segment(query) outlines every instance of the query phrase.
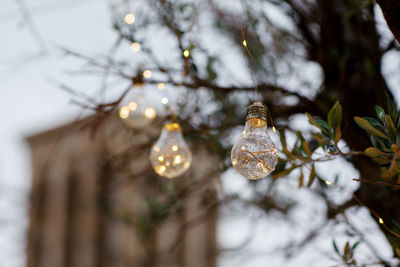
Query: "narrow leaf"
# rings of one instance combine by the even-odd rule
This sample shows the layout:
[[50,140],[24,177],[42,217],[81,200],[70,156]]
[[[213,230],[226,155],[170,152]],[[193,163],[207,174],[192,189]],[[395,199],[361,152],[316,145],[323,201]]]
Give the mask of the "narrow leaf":
[[301,170],[299,179],[298,188],[301,188],[303,186],[304,180],[304,175],[302,170]]
[[344,249],[344,254],[348,254],[349,250],[349,242],[346,242]]
[[324,139],[323,140],[322,134],[321,136],[318,132],[318,134],[311,134],[312,137],[316,140],[323,144],[329,144],[329,141]]
[[335,143],[337,144],[340,140],[342,135],[341,132],[340,127],[338,127],[336,128],[335,137]]
[[395,123],[398,119],[399,114],[398,113],[395,108],[395,104],[393,102],[391,98],[387,92],[385,92],[386,94],[387,102],[389,113],[389,114],[392,118]]
[[396,130],[393,122],[390,116],[388,115],[385,116],[386,125],[388,129],[389,136],[390,138],[392,143],[395,143],[396,141]]
[[290,168],[278,173],[277,173],[273,175],[272,174],[272,178],[276,179],[277,178],[288,175],[289,174],[296,168],[299,167],[295,165],[295,166],[290,167]]
[[385,121],[385,112],[383,108],[377,105],[376,104],[375,109],[376,113],[379,119],[383,122]]
[[336,102],[338,103],[336,109],[336,115],[337,127],[341,127],[342,117],[342,104],[341,106],[340,102]]
[[[319,119],[315,119],[308,113],[306,113],[306,115],[310,123],[315,126],[319,128],[323,133],[328,134],[329,134],[328,129],[328,127],[323,126],[323,123],[319,122],[318,124],[317,120]],[[326,126],[328,126],[327,123]]]
[[311,153],[312,154],[310,149],[306,140],[305,139],[302,143],[304,149],[308,157],[311,157]]
[[353,252],[360,243],[360,241],[358,241],[354,244],[352,245],[354,246],[352,246],[350,251]]
[[373,127],[367,120],[359,117],[354,117],[355,122],[362,128],[368,132],[369,133],[373,135],[387,139],[388,139],[387,135],[386,135]]
[[340,253],[335,241],[333,240],[332,243],[335,251],[340,257]]
[[387,153],[383,152],[380,150],[374,147],[370,147],[365,150],[366,155],[370,157],[386,157],[390,155],[390,153]]
[[315,167],[313,163],[312,166],[310,173],[308,182],[307,187],[310,187],[315,179],[316,175],[315,172]]

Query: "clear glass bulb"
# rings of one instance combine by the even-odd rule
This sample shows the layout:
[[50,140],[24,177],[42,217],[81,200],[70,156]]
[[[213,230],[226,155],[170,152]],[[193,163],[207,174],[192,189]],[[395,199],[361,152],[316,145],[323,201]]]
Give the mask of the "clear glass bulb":
[[239,173],[246,178],[254,180],[264,178],[274,170],[278,159],[278,153],[277,148],[271,139],[268,133],[267,122],[267,110],[263,103],[257,101],[248,107],[245,129],[240,137],[235,143],[231,152],[231,159],[233,166],[237,171]]
[[127,94],[126,98],[129,101],[124,101],[124,104],[120,107],[119,111],[119,115],[124,124],[131,128],[135,128],[136,129],[145,127],[149,125],[157,115],[156,109],[147,102],[145,95],[142,88],[134,88]]
[[151,150],[150,156],[150,160],[152,165],[155,172],[161,176],[164,176],[168,178],[173,178],[178,176],[185,172],[190,166],[192,157],[189,149],[183,138],[181,127],[178,123],[165,123],[159,138]]

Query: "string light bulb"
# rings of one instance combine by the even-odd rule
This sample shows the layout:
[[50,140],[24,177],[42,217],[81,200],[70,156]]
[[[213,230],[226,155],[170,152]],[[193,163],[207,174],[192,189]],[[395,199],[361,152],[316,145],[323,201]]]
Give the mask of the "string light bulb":
[[190,54],[189,49],[188,51],[187,49],[183,51],[183,54],[185,58],[188,58]]
[[124,18],[124,19],[127,24],[132,24],[134,23],[136,19],[135,16],[131,13],[127,13]]
[[165,84],[161,82],[160,83],[159,82],[157,86],[158,90],[163,91],[165,88]]
[[127,94],[126,98],[129,101],[124,101],[124,104],[120,106],[119,112],[119,116],[124,124],[131,128],[137,129],[145,127],[149,125],[157,115],[155,108],[148,103],[144,94],[143,89],[144,88],[138,87],[130,89],[132,90]]
[[140,43],[136,42],[133,42],[131,45],[131,50],[134,52],[139,52],[141,48],[141,47]]
[[147,79],[151,78],[152,77],[152,73],[151,70],[145,70],[143,73],[143,77]]
[[249,179],[254,180],[264,178],[274,170],[278,159],[278,153],[277,148],[271,139],[268,133],[267,122],[267,108],[263,103],[256,101],[247,108],[247,114],[245,128],[241,136],[235,143],[231,152],[231,159],[233,166],[239,174]]
[[159,138],[154,145],[151,150],[150,155],[150,160],[154,170],[158,175],[166,177],[171,179],[178,176],[182,174],[190,167],[192,156],[190,151],[188,147],[183,138],[181,127],[178,123],[174,122],[168,122],[164,124],[164,125]]

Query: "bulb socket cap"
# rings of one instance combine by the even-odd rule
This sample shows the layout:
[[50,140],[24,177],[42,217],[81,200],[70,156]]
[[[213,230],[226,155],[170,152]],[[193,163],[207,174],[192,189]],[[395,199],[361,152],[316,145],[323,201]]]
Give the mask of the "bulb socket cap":
[[246,120],[255,118],[265,120],[263,121],[267,121],[268,115],[268,110],[266,106],[266,105],[259,101],[256,101],[249,105],[247,109],[247,113]]

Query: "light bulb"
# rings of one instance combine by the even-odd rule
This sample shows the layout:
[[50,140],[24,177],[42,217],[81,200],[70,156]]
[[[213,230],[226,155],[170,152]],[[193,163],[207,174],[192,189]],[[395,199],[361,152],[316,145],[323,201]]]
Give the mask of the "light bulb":
[[131,128],[136,128],[136,129],[145,127],[149,125],[153,120],[156,117],[157,113],[154,107],[150,105],[147,101],[142,88],[134,88],[128,93],[126,97],[127,101],[124,101],[124,104],[120,107],[119,111],[119,115],[124,124]]
[[271,139],[268,133],[267,122],[267,110],[264,104],[258,101],[256,101],[248,107],[245,128],[241,136],[235,143],[231,152],[231,159],[233,166],[237,171],[239,173],[246,178],[254,180],[264,178],[274,170],[278,159],[278,153],[277,148]]
[[152,165],[155,172],[161,176],[164,176],[168,178],[173,178],[178,176],[185,172],[190,166],[191,160],[191,153],[188,147],[183,138],[181,127],[178,123],[172,122],[168,122],[164,124],[164,125],[159,138],[154,145],[151,150],[150,155],[150,160]]

